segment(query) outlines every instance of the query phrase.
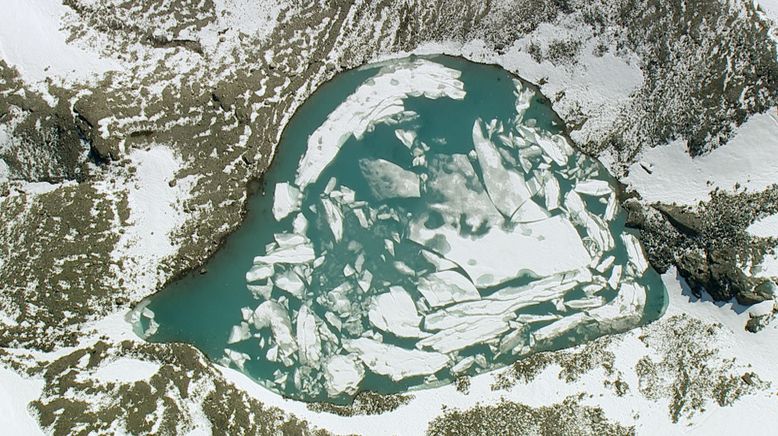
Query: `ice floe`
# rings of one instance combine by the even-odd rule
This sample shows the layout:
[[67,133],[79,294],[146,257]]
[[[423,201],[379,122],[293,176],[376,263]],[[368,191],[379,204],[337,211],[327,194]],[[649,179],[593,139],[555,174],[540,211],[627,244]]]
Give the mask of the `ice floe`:
[[354,354],[374,373],[390,377],[394,381],[400,381],[407,378],[434,374],[449,365],[449,357],[441,353],[407,349],[366,338],[357,339],[344,341],[344,349]]
[[418,175],[395,164],[382,159],[369,160],[363,159],[358,162],[362,173],[365,178],[372,193],[379,200],[383,200],[391,198],[416,198],[420,196],[420,184]]
[[354,356],[348,355],[333,355],[328,360],[324,367],[324,373],[327,393],[333,397],[343,394],[353,395],[357,391],[359,384],[364,377],[364,367]]
[[418,290],[432,307],[437,307],[446,305],[451,303],[475,300],[480,298],[478,291],[471,281],[461,274],[455,271],[447,270],[445,271],[436,272],[420,278],[418,282]]
[[300,190],[286,182],[282,182],[275,185],[274,201],[272,211],[275,219],[280,220],[286,217],[293,212],[299,211],[300,205]]
[[368,314],[369,319],[371,324],[380,330],[389,332],[400,337],[410,337],[410,338],[427,336],[418,328],[421,322],[421,318],[418,313],[412,298],[404,289],[398,286],[392,286],[390,291],[373,297]]
[[319,175],[334,159],[345,142],[352,136],[359,139],[377,123],[383,122],[405,111],[403,100],[409,96],[422,96],[433,99],[446,97],[460,100],[465,97],[464,84],[459,80],[460,72],[437,63],[419,59],[414,61],[399,63],[385,68],[377,75],[361,86],[331,113],[326,120],[308,139],[308,148],[299,165],[295,184],[303,190],[311,183],[317,179]]

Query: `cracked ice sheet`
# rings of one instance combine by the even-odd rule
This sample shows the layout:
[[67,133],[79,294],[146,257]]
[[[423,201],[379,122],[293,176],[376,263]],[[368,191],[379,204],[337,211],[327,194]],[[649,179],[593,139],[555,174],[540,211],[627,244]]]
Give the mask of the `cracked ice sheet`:
[[486,188],[493,203],[500,212],[507,217],[511,217],[530,197],[525,181],[522,175],[506,168],[496,147],[489,138],[484,136],[483,129],[483,121],[479,119],[474,122],[472,130],[472,138],[481,168]]
[[[591,259],[576,230],[568,220],[561,216],[555,216],[548,219],[522,225],[509,232],[501,227],[491,227],[488,232],[477,238],[461,235],[457,229],[446,225],[433,230],[427,229],[423,223],[415,222],[411,223],[410,236],[411,240],[438,252],[462,267],[478,287],[497,285],[518,276],[523,272],[531,272],[540,277],[549,276],[560,272],[579,269],[589,264]],[[441,238],[445,239],[446,247],[438,248]]]
[[349,353],[355,353],[368,368],[376,374],[388,376],[394,381],[399,381],[411,377],[434,374],[448,365],[449,357],[440,353],[406,349],[391,345],[382,343],[366,338],[361,338],[344,341],[343,346]]
[[384,68],[380,73],[363,84],[331,113],[326,120],[308,139],[308,148],[298,167],[295,184],[303,191],[310,183],[314,182],[336,156],[342,146],[352,135],[359,139],[376,124],[405,111],[403,99],[410,96],[424,96],[431,99],[447,97],[460,100],[465,98],[464,85],[459,79],[461,72],[430,61],[419,59],[415,61]]
[[561,274],[545,278],[520,287],[510,287],[504,288],[481,300],[459,303],[429,314],[424,318],[424,329],[429,330],[442,330],[456,328],[464,323],[472,323],[477,318],[498,318],[506,320],[515,317],[515,312],[522,308],[564,297],[567,292],[578,285],[590,280],[591,276],[585,268],[577,272]]
[[429,274],[419,279],[418,286],[418,290],[432,307],[437,307],[446,305],[451,303],[477,300],[481,297],[474,285],[466,277],[455,271],[447,270]]
[[453,351],[457,351],[479,343],[485,343],[496,338],[507,331],[510,327],[507,320],[497,317],[468,317],[463,319],[462,323],[449,329],[443,330],[429,337],[419,341],[418,346],[431,348],[442,353],[449,353]]

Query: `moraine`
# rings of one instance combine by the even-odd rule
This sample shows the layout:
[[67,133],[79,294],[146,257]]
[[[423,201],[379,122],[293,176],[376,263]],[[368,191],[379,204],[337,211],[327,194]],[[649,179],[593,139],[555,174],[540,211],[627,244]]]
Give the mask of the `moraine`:
[[574,150],[551,109],[534,88],[501,69],[444,56],[395,60],[342,73],[315,93],[294,115],[284,133],[273,165],[263,178],[267,192],[251,199],[246,221],[207,265],[208,274],[185,276],[132,311],[136,332],[151,341],[193,343],[215,361],[237,368],[279,394],[307,401],[346,401],[359,390],[393,393],[445,383],[460,375],[473,375],[504,366],[532,352],[572,346],[607,333],[627,330],[659,318],[667,300],[659,276],[647,263],[637,238],[626,230],[614,189],[615,182],[600,163]]

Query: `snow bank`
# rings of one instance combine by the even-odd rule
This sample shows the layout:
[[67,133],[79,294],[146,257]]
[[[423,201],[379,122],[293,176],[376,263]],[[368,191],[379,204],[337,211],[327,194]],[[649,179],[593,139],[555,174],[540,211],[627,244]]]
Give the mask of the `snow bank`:
[[20,71],[22,77],[30,83],[43,82],[50,78],[56,83],[84,81],[94,78],[108,71],[122,68],[116,61],[100,57],[96,51],[89,50],[67,42],[69,34],[62,30],[62,17],[67,10],[60,0],[4,0],[2,5],[3,11],[0,15],[0,57]]
[[709,193],[716,188],[731,191],[737,183],[751,191],[760,191],[778,182],[778,114],[773,107],[767,112],[751,116],[744,124],[739,127],[731,140],[708,154],[694,158],[689,155],[683,141],[677,140],[669,144],[645,150],[637,163],[631,166],[626,180],[646,201],[655,202],[676,203],[682,205],[692,205],[709,199]]
[[27,379],[10,369],[0,366],[0,427],[5,435],[44,435],[36,420],[28,411],[27,406],[31,401],[36,400],[40,397],[44,384],[43,380]]
[[159,370],[160,364],[129,357],[121,357],[98,368],[94,374],[94,378],[102,382],[130,383],[141,380],[147,380]]
[[188,213],[183,210],[183,203],[190,194],[196,178],[188,177],[177,181],[173,187],[170,183],[183,164],[168,146],[158,145],[146,150],[134,150],[129,153],[129,158],[136,171],[126,187],[121,181],[116,185],[111,185],[107,182],[101,182],[97,188],[105,193],[106,197],[113,197],[117,190],[126,189],[129,212],[129,224],[123,227],[125,231],[121,236],[112,253],[112,260],[118,263],[123,258],[130,263],[120,270],[115,266],[117,276],[124,276],[126,271],[134,271],[137,275],[125,276],[125,281],[130,281],[126,288],[140,290],[154,288],[160,280],[157,267],[164,258],[176,253],[177,246],[171,239],[171,233],[181,228],[188,218]]

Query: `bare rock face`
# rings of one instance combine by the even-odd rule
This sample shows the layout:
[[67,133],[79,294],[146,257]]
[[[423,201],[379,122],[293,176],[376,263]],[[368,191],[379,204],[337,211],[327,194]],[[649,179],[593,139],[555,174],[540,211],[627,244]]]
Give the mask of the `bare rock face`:
[[734,194],[719,192],[712,193],[710,201],[701,203],[695,207],[682,207],[672,204],[646,204],[635,198],[626,199],[623,205],[628,214],[627,225],[641,230],[641,237],[651,263],[660,272],[666,271],[670,266],[676,266],[680,275],[686,280],[695,294],[700,295],[704,290],[716,300],[725,301],[735,298],[741,304],[749,306],[773,299],[776,291],[774,282],[765,278],[749,275],[747,266],[761,259],[772,244],[765,238],[753,237],[745,229],[760,216],[773,213],[777,206],[776,195],[777,190],[773,188],[760,193],[750,193],[742,192]]

